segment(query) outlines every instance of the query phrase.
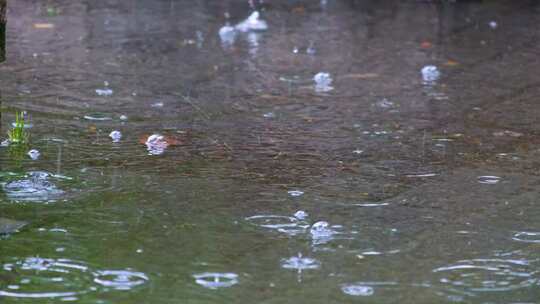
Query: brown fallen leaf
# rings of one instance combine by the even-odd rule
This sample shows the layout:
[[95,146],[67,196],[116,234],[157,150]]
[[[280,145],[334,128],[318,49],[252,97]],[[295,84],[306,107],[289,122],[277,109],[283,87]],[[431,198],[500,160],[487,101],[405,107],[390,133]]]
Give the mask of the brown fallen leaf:
[[449,66],[456,66],[460,64],[456,61],[452,60],[448,60],[444,65]]
[[293,13],[297,14],[301,14],[305,13],[305,7],[301,6],[296,6],[298,7],[294,7],[292,10]]
[[36,23],[32,26],[36,29],[52,29],[56,26],[54,24],[48,23]]
[[432,43],[428,41],[423,41],[420,45],[421,48],[424,49],[429,49],[433,47]]

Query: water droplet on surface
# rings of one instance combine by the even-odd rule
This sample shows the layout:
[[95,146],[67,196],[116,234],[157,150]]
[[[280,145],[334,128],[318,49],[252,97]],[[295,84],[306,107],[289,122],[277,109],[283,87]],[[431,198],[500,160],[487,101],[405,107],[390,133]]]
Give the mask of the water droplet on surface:
[[194,274],[193,277],[195,278],[195,282],[200,285],[206,288],[211,289],[226,288],[231,287],[239,282],[238,279],[238,275],[234,273],[226,273],[204,272],[206,273]]
[[423,81],[426,83],[431,84],[437,81],[440,77],[440,72],[437,67],[432,65],[428,65],[428,66],[423,67],[421,71]]
[[109,135],[109,136],[112,140],[114,143],[115,141],[115,143],[120,141],[122,137],[122,133],[120,131],[116,130],[112,131]]
[[341,286],[341,289],[343,293],[353,296],[372,296],[374,293],[374,288],[370,286],[361,285],[355,284],[349,284]]
[[329,73],[324,72],[320,72],[315,75],[313,79],[315,83],[315,91],[318,92],[328,92],[334,89],[331,85],[333,80],[330,75]]
[[482,184],[496,184],[500,182],[501,178],[502,177],[494,176],[479,176],[478,178],[477,176],[477,181]]
[[149,279],[144,273],[140,272],[136,272],[128,270],[105,270],[101,271],[94,272],[94,282],[98,284],[106,287],[110,287],[117,290],[129,290],[135,287],[146,283]]
[[307,218],[308,217],[308,213],[302,210],[298,210],[300,211],[295,212],[294,217],[295,217],[300,220],[303,220]]
[[304,193],[303,191],[297,190],[291,190],[287,192],[289,193],[288,194],[293,197],[298,197],[303,195]]
[[39,159],[40,155],[40,152],[38,150],[34,149],[30,150],[27,154],[32,160],[36,160]]

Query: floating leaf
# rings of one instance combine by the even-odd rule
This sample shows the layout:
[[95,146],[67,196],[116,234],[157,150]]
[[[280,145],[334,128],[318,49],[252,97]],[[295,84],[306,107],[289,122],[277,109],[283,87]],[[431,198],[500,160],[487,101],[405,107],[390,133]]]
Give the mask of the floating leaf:
[[56,26],[54,24],[48,23],[35,23],[34,26],[35,29],[52,29]]

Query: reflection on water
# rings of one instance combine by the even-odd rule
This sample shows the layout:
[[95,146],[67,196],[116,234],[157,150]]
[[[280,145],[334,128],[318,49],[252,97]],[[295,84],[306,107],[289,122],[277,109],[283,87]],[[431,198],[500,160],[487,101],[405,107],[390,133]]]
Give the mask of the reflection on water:
[[[540,79],[538,53],[540,6],[536,1],[318,1],[170,0],[44,1],[11,1],[7,41],[8,60],[0,66],[3,135],[12,122],[14,109],[31,114],[30,145],[17,151],[4,147],[0,152],[0,224],[1,244],[0,299],[11,297],[101,303],[248,303],[279,302],[318,303],[368,301],[375,303],[536,303],[539,265],[536,252],[540,211],[537,200],[540,117],[538,101]],[[0,23],[0,51],[4,42]]]

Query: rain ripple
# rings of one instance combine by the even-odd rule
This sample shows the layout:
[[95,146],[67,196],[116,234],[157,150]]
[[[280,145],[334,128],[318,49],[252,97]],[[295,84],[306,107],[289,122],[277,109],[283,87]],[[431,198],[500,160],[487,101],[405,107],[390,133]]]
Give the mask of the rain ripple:
[[3,265],[2,280],[0,284],[0,297],[31,298],[58,298],[71,297],[87,293],[97,289],[91,285],[91,275],[87,272],[88,267],[82,263],[66,259],[51,259],[35,257],[30,257],[23,260],[12,263],[7,263]]
[[532,243],[540,243],[540,232],[517,232],[512,238],[513,240],[521,242]]
[[146,283],[149,279],[144,273],[131,271],[132,270],[105,270],[101,271],[94,272],[94,282],[102,286],[109,287],[118,290],[129,290],[135,287]]
[[259,215],[251,216],[244,219],[250,223],[259,227],[275,230],[279,232],[284,233],[290,236],[298,235],[306,232],[309,224],[303,220],[307,217],[307,213],[303,211],[297,211],[294,216],[270,215]]
[[537,271],[533,270],[528,260],[514,259],[476,259],[459,261],[454,264],[434,269],[433,272],[441,274],[440,282],[461,290],[465,294],[469,294],[473,295],[476,292],[504,292],[533,286],[539,282],[536,277]]
[[59,198],[64,192],[55,185],[51,180],[55,176],[47,172],[39,171],[30,171],[25,176],[20,179],[14,180],[3,184],[3,188],[8,198],[14,201],[27,201],[31,202],[48,201],[53,201]]
[[195,282],[200,285],[206,288],[210,289],[227,288],[237,284],[238,282],[238,275],[234,273],[223,273],[206,272],[202,273],[193,275],[196,281]]
[[67,259],[58,259],[34,257],[27,258],[4,264],[0,271],[0,297],[43,299],[76,300],[78,296],[99,291],[107,292],[109,289],[100,289],[100,287],[109,287],[115,290],[129,290],[146,283],[149,279],[144,273],[127,270],[98,270],[92,271],[86,263]]

